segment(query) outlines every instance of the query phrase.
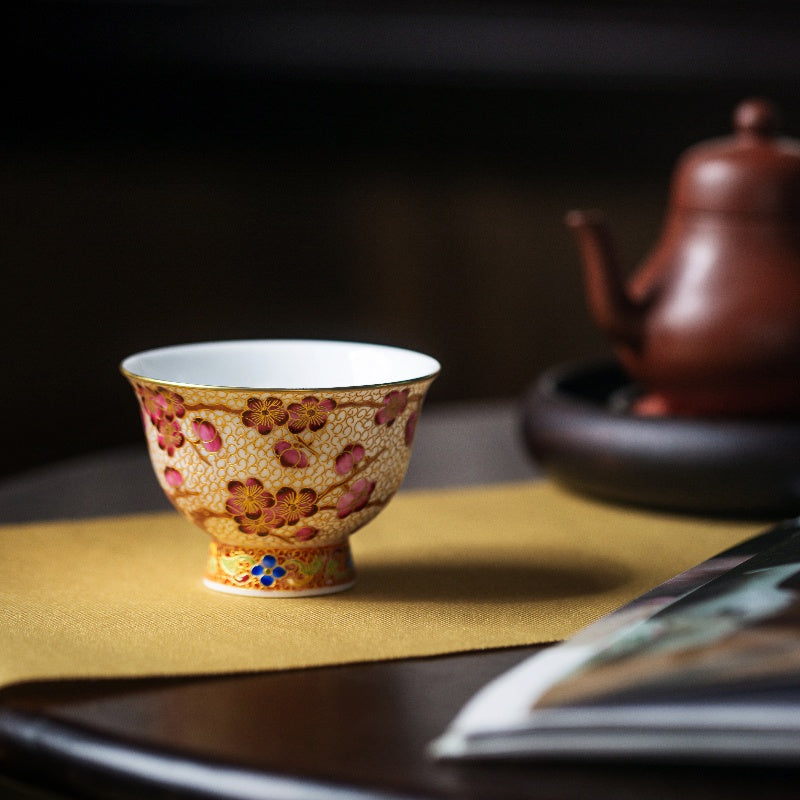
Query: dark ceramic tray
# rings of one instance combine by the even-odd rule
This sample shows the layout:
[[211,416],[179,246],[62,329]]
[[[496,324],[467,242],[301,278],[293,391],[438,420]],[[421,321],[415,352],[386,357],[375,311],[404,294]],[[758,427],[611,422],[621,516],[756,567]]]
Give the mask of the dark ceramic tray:
[[800,419],[759,418],[751,419],[713,419],[635,416],[626,410],[625,398],[636,392],[623,370],[614,361],[594,361],[556,367],[542,374],[524,397],[524,437],[531,454],[546,473],[569,488],[604,500],[671,511],[735,517],[793,516],[800,513]]

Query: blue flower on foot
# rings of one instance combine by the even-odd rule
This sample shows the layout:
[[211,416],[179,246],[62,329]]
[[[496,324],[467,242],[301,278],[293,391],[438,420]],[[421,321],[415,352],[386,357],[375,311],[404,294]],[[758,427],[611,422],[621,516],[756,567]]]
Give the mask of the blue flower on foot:
[[264,586],[269,587],[278,579],[284,577],[287,573],[286,569],[279,565],[276,558],[271,555],[265,555],[261,558],[260,562],[251,568],[251,574],[259,579],[260,583]]

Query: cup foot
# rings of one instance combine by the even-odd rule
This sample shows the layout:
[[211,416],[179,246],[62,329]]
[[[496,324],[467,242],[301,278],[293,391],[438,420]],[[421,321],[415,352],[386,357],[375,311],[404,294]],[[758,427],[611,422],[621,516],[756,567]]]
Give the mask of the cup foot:
[[263,597],[297,597],[330,594],[348,589],[355,583],[355,576],[349,542],[345,540],[330,546],[301,548],[247,548],[210,542],[206,571],[202,582],[210,589],[232,594]]

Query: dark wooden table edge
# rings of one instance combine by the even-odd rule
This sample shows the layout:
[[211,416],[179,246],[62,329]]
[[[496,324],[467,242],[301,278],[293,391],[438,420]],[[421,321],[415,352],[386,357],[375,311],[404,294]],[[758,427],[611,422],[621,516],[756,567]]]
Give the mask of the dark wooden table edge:
[[524,645],[391,660],[360,662],[281,671],[135,678],[104,678],[61,681],[29,681],[0,689],[0,761],[6,776],[27,790],[32,785],[51,793],[47,797],[139,798],[152,794],[157,797],[238,800],[244,797],[283,800],[426,800],[453,796],[450,792],[393,790],[379,785],[366,786],[317,774],[300,775],[274,768],[257,769],[231,759],[208,759],[204,754],[122,735],[67,719],[70,708],[82,703],[140,693],[167,691],[194,685],[208,689],[227,680],[262,679],[292,673],[368,672],[375,680],[388,670],[436,665],[443,670],[455,662],[473,662],[477,675],[441,718],[448,719],[482,684],[548,645]]

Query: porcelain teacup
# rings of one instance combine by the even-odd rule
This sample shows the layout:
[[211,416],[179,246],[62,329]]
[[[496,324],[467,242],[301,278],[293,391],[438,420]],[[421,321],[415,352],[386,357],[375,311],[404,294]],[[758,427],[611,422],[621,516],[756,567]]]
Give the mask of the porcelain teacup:
[[400,485],[408,467],[416,425],[428,388],[441,368],[435,358],[409,350],[375,344],[306,340],[245,340],[184,344],[141,352],[124,359],[120,367],[138,398],[152,467],[161,487],[177,510],[211,537],[203,582],[210,588],[230,593],[267,597],[317,595],[348,589],[355,575],[348,537],[383,510]]

